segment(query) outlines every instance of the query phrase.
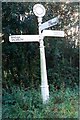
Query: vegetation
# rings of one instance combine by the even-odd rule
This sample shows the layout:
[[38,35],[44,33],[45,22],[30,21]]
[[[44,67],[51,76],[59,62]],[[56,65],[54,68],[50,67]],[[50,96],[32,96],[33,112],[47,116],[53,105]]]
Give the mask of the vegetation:
[[6,118],[15,118],[19,119],[20,118],[27,119],[31,118],[29,119],[36,118],[78,118],[78,93],[76,88],[74,91],[70,90],[70,88],[65,89],[65,88],[60,89],[62,90],[56,91],[53,86],[49,86],[51,87],[50,95],[50,99],[48,103],[49,104],[43,105],[42,102],[40,94],[40,90],[38,89],[39,90],[32,89],[25,91],[24,88],[20,88],[15,86],[16,87],[12,87],[12,91],[5,92],[7,91],[3,90],[3,119]]
[[78,98],[79,76],[79,43],[78,39],[79,15],[79,4],[78,2],[68,3],[47,3],[42,2],[42,3],[45,7],[47,12],[43,19],[43,23],[44,22],[56,16],[60,15],[59,24],[55,26],[50,28],[50,29],[59,30],[64,30],[65,32],[65,37],[63,38],[59,38],[55,37],[53,38],[47,37],[43,40],[45,41],[46,59],[48,78],[49,85],[50,91],[50,97],[49,102],[45,105],[42,104],[41,94],[40,89],[41,82],[40,73],[40,66],[39,47],[39,43],[10,43],[9,40],[9,35],[21,34],[25,35],[26,34],[38,34],[38,25],[36,16],[34,15],[32,10],[35,3],[35,2],[18,3],[14,2],[4,2],[2,5],[2,26],[3,38],[4,42],[2,46],[2,76],[3,82],[2,80],[3,90],[3,112],[2,110],[3,118],[1,119],[10,118],[18,119],[23,118],[23,119],[34,118],[78,118]]

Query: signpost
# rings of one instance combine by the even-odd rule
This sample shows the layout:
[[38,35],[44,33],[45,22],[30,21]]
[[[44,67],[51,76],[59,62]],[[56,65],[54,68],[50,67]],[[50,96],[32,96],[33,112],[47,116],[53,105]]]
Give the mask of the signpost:
[[41,71],[41,91],[43,103],[44,103],[48,102],[49,98],[49,89],[47,77],[46,62],[45,55],[44,42],[43,40],[45,36],[49,36],[60,37],[64,37],[64,31],[54,30],[45,30],[45,29],[55,25],[59,22],[58,19],[58,17],[56,17],[44,23],[42,23],[42,18],[45,14],[46,11],[45,10],[44,6],[40,4],[36,4],[35,6],[34,4],[33,10],[34,14],[38,17],[39,31],[39,35],[13,35],[9,36],[9,41],[12,42],[39,42],[40,44],[40,55]]

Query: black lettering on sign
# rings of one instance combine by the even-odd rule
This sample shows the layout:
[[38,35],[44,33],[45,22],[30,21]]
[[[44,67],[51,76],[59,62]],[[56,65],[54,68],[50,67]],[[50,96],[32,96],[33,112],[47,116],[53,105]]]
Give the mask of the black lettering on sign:
[[11,40],[14,41],[23,41],[22,37],[21,39],[20,36],[11,36]]
[[54,25],[58,23],[56,22],[49,21],[48,24],[49,26],[53,26]]

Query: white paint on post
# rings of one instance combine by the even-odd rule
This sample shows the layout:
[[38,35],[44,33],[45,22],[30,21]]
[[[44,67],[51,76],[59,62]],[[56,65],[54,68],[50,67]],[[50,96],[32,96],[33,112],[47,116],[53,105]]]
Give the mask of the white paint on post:
[[40,18],[38,18],[39,26],[39,33],[40,39],[39,37],[40,47],[40,57],[41,71],[41,91],[42,99],[44,104],[48,102],[49,98],[49,89],[47,75],[46,65],[45,52],[44,43],[43,38],[40,27],[41,25],[42,19]]
[[[42,94],[42,98],[43,98],[43,103],[45,103],[48,102],[48,99],[49,99],[49,87],[48,87],[48,80],[47,80],[47,70],[46,70],[45,50],[43,45],[41,45],[41,43],[40,43],[40,64],[41,64],[41,94]],[[42,44],[43,44],[43,43]]]
[[64,31],[54,30],[43,30],[42,34],[44,37],[46,36],[50,36],[53,37],[51,36],[58,37],[64,37]]
[[43,100],[43,103],[47,103],[49,98],[49,89],[47,75],[46,65],[45,52],[44,46],[43,43],[44,45],[43,41],[40,41],[40,57],[41,71],[41,92]]
[[39,28],[40,42],[40,57],[41,71],[41,91],[43,102],[44,104],[48,102],[49,98],[49,89],[47,75],[46,65],[45,52],[44,43],[42,33],[41,35],[40,25],[39,23]]
[[9,41],[12,42],[39,42],[39,35],[13,35],[9,36]]

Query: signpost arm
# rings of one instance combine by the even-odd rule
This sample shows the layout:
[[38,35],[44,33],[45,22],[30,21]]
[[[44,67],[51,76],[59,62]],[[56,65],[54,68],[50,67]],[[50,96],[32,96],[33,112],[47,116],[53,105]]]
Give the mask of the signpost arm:
[[40,26],[41,26],[42,18],[38,18],[39,28],[39,34],[40,40],[39,38],[40,46],[40,55],[41,69],[41,91],[43,103],[46,103],[48,101],[49,97],[49,89],[47,77],[46,63],[45,55],[45,51],[44,46],[43,35],[42,37]]

